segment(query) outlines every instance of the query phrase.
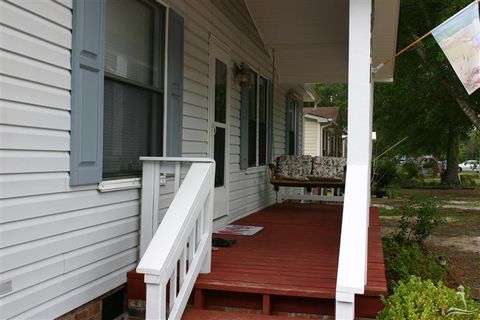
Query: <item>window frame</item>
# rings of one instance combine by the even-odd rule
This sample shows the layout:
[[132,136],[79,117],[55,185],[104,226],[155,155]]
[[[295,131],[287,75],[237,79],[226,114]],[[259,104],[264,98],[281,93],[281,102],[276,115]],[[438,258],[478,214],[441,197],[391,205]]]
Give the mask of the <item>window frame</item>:
[[[73,1],[72,11],[71,82],[70,150],[70,162],[68,185],[73,188],[88,186],[89,189],[94,185],[101,191],[101,183],[122,180],[122,177],[107,181],[103,178],[104,112],[104,102],[106,27],[106,6],[105,1],[91,1],[88,6],[84,1]],[[156,57],[163,67],[163,84],[164,90],[163,99],[158,99],[154,106],[160,106],[164,121],[154,128],[160,128],[163,124],[163,130],[152,130],[156,135],[156,141],[163,141],[163,147],[159,142],[155,154],[163,154],[171,156],[181,156],[182,150],[182,136],[184,60],[185,23],[186,17],[182,14],[176,12],[169,4],[162,0],[141,0],[139,4],[147,3],[149,7],[159,7],[164,18],[161,24],[164,30],[162,45],[162,52],[164,59]],[[118,75],[123,76],[122,69],[113,68],[112,72],[119,71]],[[137,78],[141,82],[150,78]],[[156,27],[152,22],[150,26]],[[154,49],[152,44],[149,49]],[[153,64],[153,60],[147,60]],[[123,181],[124,187],[128,188]]]
[[[103,66],[104,72],[104,87],[107,80],[117,82],[123,85],[130,86],[134,88],[148,91],[152,94],[156,94],[160,95],[162,101],[155,107],[159,108],[161,123],[160,133],[161,131],[160,141],[158,141],[159,156],[166,155],[166,130],[167,94],[166,85],[167,81],[168,49],[168,41],[167,37],[168,31],[168,19],[170,8],[162,3],[157,1],[149,0],[136,0],[140,3],[145,5],[152,11],[154,19],[153,22],[152,48],[153,52],[152,71],[152,84],[150,85],[125,77],[118,75],[107,70],[105,65]],[[115,181],[126,181],[129,185],[129,181],[134,182],[130,187],[137,188],[137,183],[141,175],[134,173],[109,177],[105,177],[103,164],[105,145],[103,143],[102,154],[102,177],[101,181],[98,185],[98,189],[102,191],[112,191],[124,188],[117,188],[110,186],[118,184]],[[105,46],[107,39],[107,32],[105,27],[105,36],[103,46]],[[107,21],[106,17],[108,8],[105,4],[105,26]],[[149,132],[152,139],[153,132]],[[101,120],[105,123],[105,117]],[[105,98],[105,91],[102,96]]]
[[[256,90],[255,113],[256,126],[255,133],[255,139],[256,143],[255,154],[255,165],[248,164],[247,170],[250,172],[255,171],[255,169],[265,168],[268,164],[268,148],[270,143],[268,133],[269,122],[268,120],[270,101],[270,91],[269,84],[272,80],[262,72],[261,72],[254,68],[250,67],[250,73],[252,72],[256,74]],[[260,164],[259,158],[260,144],[260,82],[262,79],[265,80],[265,137],[265,164]],[[250,146],[248,142],[248,147]]]

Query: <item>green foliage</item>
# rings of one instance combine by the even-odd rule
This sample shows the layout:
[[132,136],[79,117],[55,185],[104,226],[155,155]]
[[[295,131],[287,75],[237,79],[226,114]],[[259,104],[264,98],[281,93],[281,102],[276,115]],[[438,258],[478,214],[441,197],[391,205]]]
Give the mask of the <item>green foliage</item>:
[[446,269],[437,263],[437,257],[429,252],[423,251],[420,244],[428,237],[436,226],[442,222],[438,207],[432,200],[412,200],[406,205],[394,211],[401,214],[400,223],[397,231],[393,233],[393,237],[384,239],[383,243],[388,284],[390,290],[400,281],[406,281],[411,275],[415,275],[423,279],[431,279],[435,281],[441,280],[446,273]]
[[440,214],[437,204],[434,201],[426,199],[428,200],[415,201],[411,201],[401,208],[402,210],[402,215],[400,221],[399,229],[396,237],[408,243],[414,242],[420,244],[430,235],[434,228],[444,221],[443,220]]
[[[476,110],[480,111],[480,90],[469,96],[454,73],[450,64],[434,39],[431,37],[424,40],[417,46],[403,54],[395,62],[395,78],[392,84],[379,84],[375,86],[374,129],[377,133],[377,148],[382,151],[406,136],[410,137],[391,152],[399,155],[406,154],[412,156],[420,156],[426,154],[433,154],[443,159],[447,159],[453,169],[457,164],[453,154],[458,151],[458,146],[454,146],[454,142],[465,137],[472,131],[472,124],[456,102],[459,97]],[[417,0],[404,0],[401,4],[398,39],[398,48],[404,48],[420,36],[432,29],[454,13],[469,4],[472,0]],[[419,52],[424,52],[424,60]],[[450,184],[455,184],[450,181],[445,181]],[[453,96],[452,91],[458,93]]]
[[402,165],[401,170],[407,177],[412,179],[417,178],[420,174],[420,172],[417,164],[415,161],[409,160]]
[[385,309],[381,311],[377,317],[380,320],[403,320],[407,319],[418,320],[449,319],[463,319],[468,320],[479,319],[480,315],[480,305],[470,298],[466,292],[461,290],[457,292],[447,287],[441,281],[436,285],[430,280],[422,280],[415,276],[411,276],[407,281],[401,281],[394,290],[393,294],[386,298],[381,298],[385,305]]
[[415,275],[423,279],[431,279],[435,281],[440,281],[446,273],[446,268],[441,266],[437,261],[437,257],[429,252],[423,252],[418,243],[409,243],[397,238],[387,238],[383,241],[386,269],[386,274],[388,281],[388,286],[391,291],[399,281],[407,281],[411,275]]
[[409,186],[414,185],[419,177],[421,176],[419,168],[416,162],[411,160],[409,160],[401,165],[400,169],[398,172],[398,183],[401,185],[405,186]]
[[461,142],[460,146],[459,161],[461,162],[472,159],[478,159],[480,156],[480,133],[477,131],[472,131],[465,140]]
[[316,84],[314,87],[315,91],[320,98],[319,106],[335,106],[340,108],[342,117],[342,124],[346,129],[347,125],[347,118],[348,96],[348,88],[347,84]]
[[476,181],[478,177],[476,174],[464,174],[466,175],[461,175],[461,185],[467,187],[473,187],[477,186],[477,182]]
[[390,185],[394,182],[397,177],[397,166],[394,160],[388,159],[383,159],[378,161],[377,160],[375,171],[375,177],[374,182],[378,188],[384,188]]

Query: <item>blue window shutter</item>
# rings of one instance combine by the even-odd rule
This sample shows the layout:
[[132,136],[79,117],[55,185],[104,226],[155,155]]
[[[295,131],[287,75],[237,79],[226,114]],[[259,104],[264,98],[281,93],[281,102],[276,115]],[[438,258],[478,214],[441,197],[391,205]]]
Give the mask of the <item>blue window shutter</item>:
[[273,124],[273,119],[274,111],[273,113],[274,105],[274,85],[272,80],[268,80],[268,97],[267,130],[267,139],[268,143],[267,154],[267,161],[271,163],[274,159],[274,147]]
[[249,137],[248,131],[249,121],[249,86],[247,85],[242,87],[241,86],[240,117],[240,169],[243,170],[248,168],[248,151],[249,145],[248,147]]
[[73,12],[72,59],[71,121],[70,172],[70,185],[82,185],[100,182],[102,178],[103,134],[104,65],[104,18],[105,10],[104,1],[74,1]]
[[184,36],[184,18],[170,8],[168,22],[168,53],[167,98],[166,144],[166,156],[177,157],[182,156],[182,142],[183,94]]

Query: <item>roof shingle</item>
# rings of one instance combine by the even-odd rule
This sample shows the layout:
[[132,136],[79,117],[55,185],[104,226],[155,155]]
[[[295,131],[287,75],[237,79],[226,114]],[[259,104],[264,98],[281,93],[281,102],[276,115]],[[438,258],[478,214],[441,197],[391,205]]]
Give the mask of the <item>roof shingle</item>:
[[338,107],[318,107],[316,108],[304,108],[303,110],[304,114],[308,114],[325,118],[330,119],[337,123],[339,125],[341,125],[341,121],[340,108]]

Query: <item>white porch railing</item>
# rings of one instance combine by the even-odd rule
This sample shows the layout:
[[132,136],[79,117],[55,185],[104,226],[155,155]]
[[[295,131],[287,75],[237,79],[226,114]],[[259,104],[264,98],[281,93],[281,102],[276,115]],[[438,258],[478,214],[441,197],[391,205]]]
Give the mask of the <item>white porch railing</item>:
[[[215,164],[213,160],[197,158],[164,158],[142,157],[143,162],[141,230],[141,251],[143,255],[136,271],[144,274],[147,288],[146,303],[146,319],[180,319],[182,315],[199,272],[206,273],[210,272],[211,262],[211,242],[213,211],[214,183]],[[174,174],[174,189],[175,195],[160,225],[158,224],[160,185],[166,185],[166,178]],[[185,172],[186,166],[190,167],[182,182],[182,172]],[[167,298],[167,285],[169,289]]]

